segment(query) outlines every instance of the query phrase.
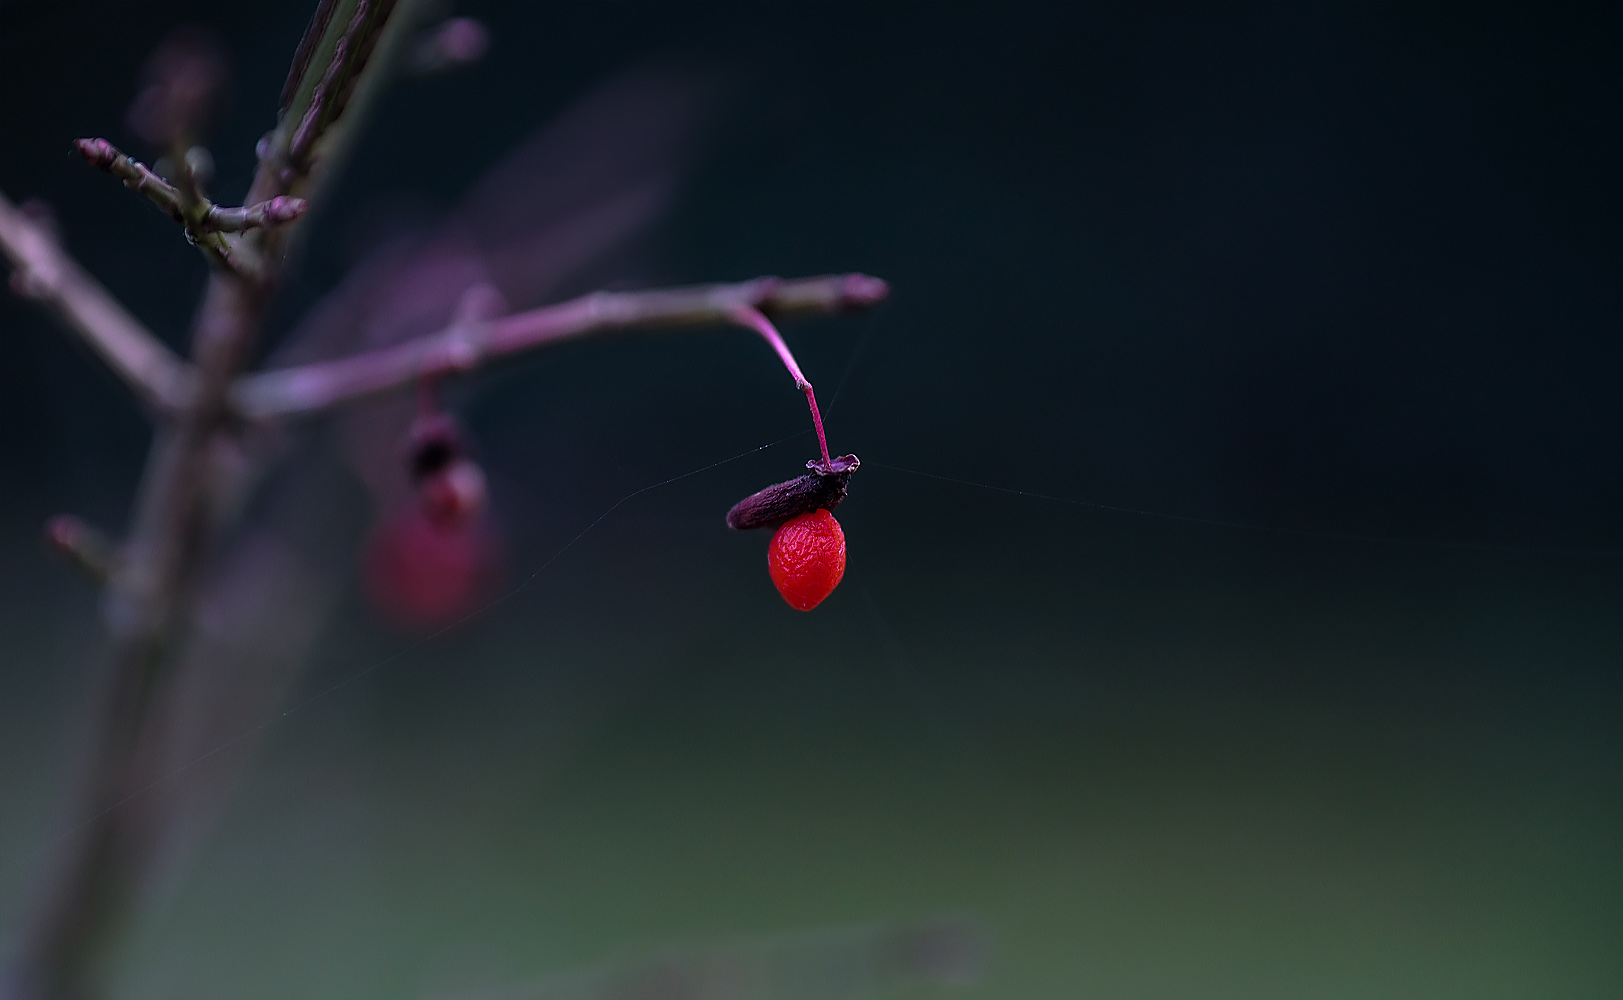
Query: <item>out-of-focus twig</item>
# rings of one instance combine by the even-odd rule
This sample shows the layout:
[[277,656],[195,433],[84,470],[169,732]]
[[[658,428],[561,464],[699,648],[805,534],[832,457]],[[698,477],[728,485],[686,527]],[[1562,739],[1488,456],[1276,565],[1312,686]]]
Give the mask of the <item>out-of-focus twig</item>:
[[987,949],[983,934],[973,925],[960,919],[939,918],[905,925],[860,926],[740,943],[711,950],[669,954],[546,979],[522,987],[454,996],[461,1000],[868,1000],[924,986],[964,986],[978,979]]
[[188,365],[159,341],[108,292],[67,255],[49,229],[0,195],[0,249],[13,264],[12,287],[16,292],[47,304],[63,323],[81,337],[145,402],[161,413],[174,412],[188,403],[195,386],[195,374]]
[[490,47],[490,33],[480,21],[469,17],[453,17],[423,30],[413,40],[405,59],[404,70],[415,75],[429,75],[455,70],[479,61]]
[[884,281],[866,275],[848,274],[789,280],[765,278],[748,282],[635,292],[596,292],[561,304],[544,307],[482,323],[458,323],[445,330],[392,347],[331,361],[258,373],[241,378],[232,388],[231,401],[238,414],[251,420],[265,420],[310,415],[365,398],[412,385],[422,379],[469,372],[497,358],[519,354],[554,343],[604,331],[728,323],[732,311],[746,305],[780,317],[864,308],[882,300],[889,291]]
[[101,532],[75,516],[63,514],[52,517],[46,523],[44,533],[48,546],[97,582],[104,582],[115,570],[119,556],[115,545]]
[[152,148],[183,153],[219,107],[229,71],[229,61],[223,41],[213,32],[198,25],[183,25],[168,32],[148,58],[142,72],[142,85],[125,118],[130,129]]

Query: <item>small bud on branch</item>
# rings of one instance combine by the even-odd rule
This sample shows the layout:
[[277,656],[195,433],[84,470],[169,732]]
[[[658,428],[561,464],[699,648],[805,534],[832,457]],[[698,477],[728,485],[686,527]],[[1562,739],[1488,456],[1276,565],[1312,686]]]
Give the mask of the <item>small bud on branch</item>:
[[99,583],[108,579],[116,568],[119,556],[116,546],[99,531],[76,517],[64,514],[51,517],[45,524],[45,539],[49,547]]
[[297,220],[309,210],[309,203],[305,199],[291,196],[278,196],[251,206],[227,209],[212,205],[203,219],[204,226],[212,231],[225,232],[240,232],[267,226],[282,225]]

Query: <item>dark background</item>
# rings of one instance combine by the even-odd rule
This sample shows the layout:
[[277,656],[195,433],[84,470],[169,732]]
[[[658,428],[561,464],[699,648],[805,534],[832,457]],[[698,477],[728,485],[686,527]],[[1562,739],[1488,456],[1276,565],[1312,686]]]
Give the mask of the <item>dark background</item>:
[[[554,560],[559,548],[625,495],[804,429],[801,401],[761,345],[726,330],[571,346],[502,369],[467,406],[509,527],[517,591],[461,631],[413,648],[371,624],[358,597],[328,632],[303,697],[323,693],[278,725],[213,841],[130,950],[122,980],[127,996],[394,996],[531,976],[664,945],[946,911],[974,914],[996,943],[979,995],[1007,997],[1601,997],[1623,988],[1623,740],[1622,541],[1623,17],[1616,6],[1284,6],[574,3],[460,6],[494,30],[488,59],[456,76],[403,83],[377,116],[336,209],[320,221],[279,328],[340,279],[360,222],[392,197],[448,206],[511,145],[619,69],[672,56],[728,74],[727,108],[681,194],[623,282],[641,284],[864,270],[892,281],[894,300],[868,317],[801,322],[785,331],[828,409],[832,447],[864,458],[842,518],[852,561],[843,587],[811,616],[784,609],[761,569],[763,541],[721,527],[727,506],[811,457],[808,435],[634,497]],[[126,392],[32,306],[0,300],[0,904],[13,914],[38,856],[95,644],[93,592],[39,547],[40,521],[64,509],[113,528],[127,517],[148,434]],[[150,325],[179,347],[205,270],[166,220],[68,155],[75,136],[130,140],[122,120],[143,60],[168,27],[191,20],[218,29],[237,57],[232,103],[213,139],[223,199],[240,195],[306,15],[300,5],[0,4],[0,188],[52,203],[71,251]]]

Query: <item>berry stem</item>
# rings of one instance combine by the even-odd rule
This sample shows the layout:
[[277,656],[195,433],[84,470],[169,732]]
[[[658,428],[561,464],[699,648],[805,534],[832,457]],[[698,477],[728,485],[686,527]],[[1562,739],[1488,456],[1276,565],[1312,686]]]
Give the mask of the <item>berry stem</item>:
[[824,467],[831,468],[832,462],[826,440],[823,424],[812,385],[808,382],[802,381],[801,387],[807,399],[817,436]]
[[740,305],[729,312],[729,317],[733,322],[755,331],[771,345],[807,400],[825,467],[831,465],[831,457],[826,441],[825,431],[812,384],[805,378],[788,346],[769,319],[755,307],[748,305]]

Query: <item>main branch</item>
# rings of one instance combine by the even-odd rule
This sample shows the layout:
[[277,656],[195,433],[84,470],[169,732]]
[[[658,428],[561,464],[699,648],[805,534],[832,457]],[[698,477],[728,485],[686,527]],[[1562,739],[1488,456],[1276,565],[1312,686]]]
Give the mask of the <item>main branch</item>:
[[445,330],[392,347],[332,361],[257,373],[240,378],[231,389],[231,403],[239,415],[251,420],[272,420],[312,415],[365,398],[411,386],[422,379],[469,372],[494,359],[520,354],[547,345],[605,331],[731,323],[739,307],[750,307],[780,318],[864,308],[884,299],[889,287],[880,279],[857,273],[788,280],[764,278],[742,283],[623,293],[597,292],[567,302],[479,323],[460,322]]
[[[96,995],[109,943],[116,938],[145,884],[153,859],[148,833],[162,820],[129,801],[143,788],[143,765],[161,733],[173,640],[191,624],[197,580],[220,527],[212,484],[218,481],[219,443],[234,431],[228,391],[246,364],[282,268],[289,226],[266,226],[241,233],[239,245],[253,252],[257,265],[248,279],[218,269],[212,274],[193,328],[191,368],[181,368],[124,313],[16,212],[5,204],[0,222],[23,243],[25,275],[129,379],[157,401],[179,401],[174,420],[162,427],[149,456],[132,528],[108,580],[104,611],[110,645],[87,722],[85,754],[71,782],[70,835],[58,842],[0,994],[11,1000],[55,1000]],[[323,0],[290,81],[293,98],[273,133],[245,203],[253,206],[293,194],[322,162],[322,145],[352,89],[362,89],[381,61],[366,62],[379,37],[401,30],[393,0]],[[287,161],[288,138],[304,116],[318,79],[339,83],[297,166]]]

